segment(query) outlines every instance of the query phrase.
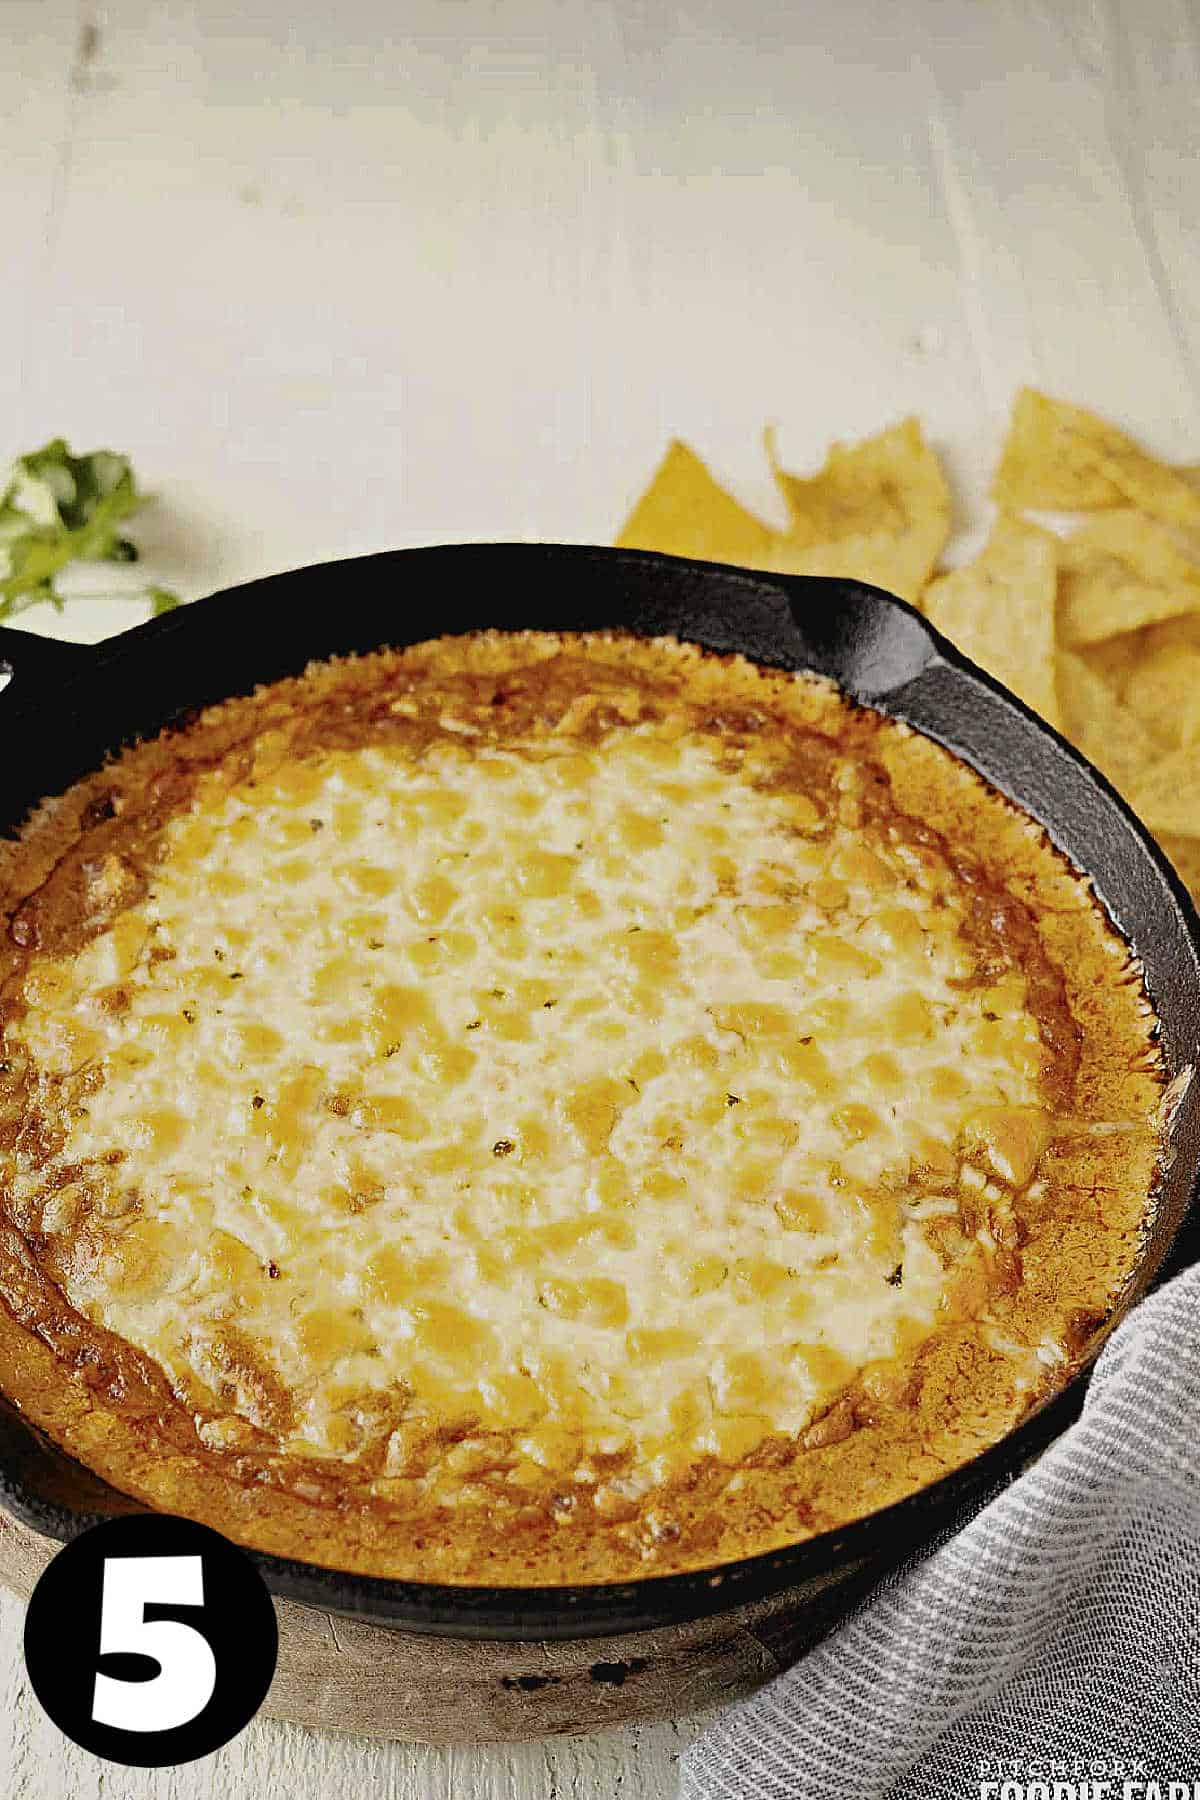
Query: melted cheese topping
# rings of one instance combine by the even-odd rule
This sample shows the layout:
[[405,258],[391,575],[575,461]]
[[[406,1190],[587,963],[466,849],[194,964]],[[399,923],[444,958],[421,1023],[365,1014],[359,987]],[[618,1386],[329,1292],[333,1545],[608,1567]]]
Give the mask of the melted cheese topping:
[[[633,1492],[707,1453],[736,1461],[771,1433],[802,1433],[859,1371],[912,1347],[944,1317],[947,1275],[931,1241],[930,1216],[956,1213],[957,1147],[975,1135],[1005,1184],[1027,1181],[1047,1133],[1038,1105],[1039,1038],[1020,974],[974,986],[957,887],[930,858],[864,842],[851,801],[830,831],[803,794],[771,790],[709,740],[652,723],[616,730],[594,749],[561,737],[476,747],[448,732],[419,757],[393,746],[322,753],[260,781],[202,777],[190,810],[169,823],[149,892],[78,954],[32,966],[19,1034],[46,1071],[104,1070],[51,1166],[15,1172],[14,1201],[53,1189],[40,1221],[72,1303],[152,1357],[200,1414],[207,1442],[227,1446],[252,1427],[304,1457],[344,1458],[385,1432],[384,1478],[411,1470],[422,1428],[455,1420],[510,1434],[532,1469],[570,1469],[590,1450],[630,1449]],[[88,1230],[70,1231],[77,1184],[89,1188]]]

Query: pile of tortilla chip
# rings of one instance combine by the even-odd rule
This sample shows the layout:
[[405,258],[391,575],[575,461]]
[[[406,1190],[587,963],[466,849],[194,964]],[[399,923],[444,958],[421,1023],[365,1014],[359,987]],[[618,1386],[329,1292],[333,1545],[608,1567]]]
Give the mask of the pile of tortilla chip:
[[[770,430],[765,445],[789,520],[781,530],[756,517],[720,486],[700,458],[681,441],[672,443],[616,543],[777,572],[851,577],[883,588],[917,605],[959,647],[1067,735],[1112,780],[1160,840],[1194,894],[1200,899],[1200,466],[1170,465],[1151,456],[1124,432],[1080,407],[1025,389],[1017,397],[992,490],[999,514],[987,543],[973,562],[945,573],[938,566],[951,531],[951,498],[941,464],[913,418],[854,445],[834,444],[821,470],[805,477],[782,468]],[[1025,516],[1030,512],[1074,515],[1074,523],[1050,528]]]

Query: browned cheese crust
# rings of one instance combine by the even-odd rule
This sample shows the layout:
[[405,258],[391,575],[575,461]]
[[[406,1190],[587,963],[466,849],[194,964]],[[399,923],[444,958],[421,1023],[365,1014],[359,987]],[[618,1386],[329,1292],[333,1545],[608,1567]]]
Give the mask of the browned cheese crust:
[[[477,1584],[596,1582],[713,1566],[842,1525],[944,1475],[1002,1436],[1069,1374],[1114,1307],[1138,1255],[1156,1182],[1161,1074],[1154,1021],[1138,970],[1082,879],[1032,823],[947,752],[811,678],[796,678],[663,640],[487,633],[327,664],[220,706],[121,755],[39,811],[0,866],[0,1055],[0,1387],[31,1422],[128,1496],[196,1518],[257,1549],[378,1575]],[[144,904],[162,868],[166,836],[215,793],[286,793],[297,772],[374,748],[417,768],[448,745],[460,771],[491,749],[535,759],[567,738],[581,756],[611,756],[637,730],[703,748],[719,769],[799,812],[807,855],[819,854],[835,825],[859,838],[879,877],[939,908],[952,899],[971,964],[964,995],[1020,977],[1038,1048],[1030,1079],[1049,1124],[1022,1167],[1022,1144],[963,1131],[951,1145],[930,1140],[861,1203],[879,1232],[894,1230],[896,1209],[929,1194],[955,1197],[920,1223],[946,1280],[930,1326],[900,1332],[892,1355],[821,1363],[824,1398],[802,1429],[701,1435],[639,1483],[628,1445],[588,1441],[586,1414],[562,1413],[578,1439],[573,1460],[521,1449],[521,1424],[423,1401],[418,1383],[378,1392],[320,1452],[303,1447],[301,1395],[250,1325],[258,1292],[290,1280],[287,1254],[224,1269],[236,1302],[205,1352],[181,1372],[106,1327],[105,1267],[119,1283],[149,1280],[130,1247],[162,1198],[127,1184],[128,1137],[78,1163],[63,1162],[82,1120],[101,1115],[111,1068],[85,1027],[53,1067],[34,1049],[54,1027],[54,972]],[[87,996],[99,1025],[129,1014],[132,973]],[[776,905],[822,905],[835,927],[845,885],[831,876],[799,898],[779,889]],[[909,1056],[880,1014],[880,1082]],[[180,1255],[205,1254],[203,1206],[177,1239]],[[145,985],[174,952],[152,942],[135,975]],[[582,1158],[612,1153],[573,1114]],[[806,1057],[822,1057],[821,1030],[796,1023]],[[835,1008],[821,1066],[839,1077]],[[419,1153],[402,1129],[392,1152],[398,1169]],[[871,1129],[852,1107],[838,1126],[850,1139]],[[316,1085],[313,1111],[353,1105]],[[324,1354],[311,1326],[307,1362]],[[348,1203],[348,1227],[371,1196]],[[253,1096],[270,1125],[272,1097]]]

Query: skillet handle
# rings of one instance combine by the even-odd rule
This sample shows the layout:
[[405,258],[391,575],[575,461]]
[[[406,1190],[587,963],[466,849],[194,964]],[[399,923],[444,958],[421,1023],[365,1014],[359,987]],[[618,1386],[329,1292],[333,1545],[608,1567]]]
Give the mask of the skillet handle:
[[772,575],[787,606],[804,665],[828,675],[860,701],[886,703],[943,661],[944,641],[912,605],[879,588],[851,580]]
[[93,652],[90,646],[50,638],[21,629],[0,628],[0,690],[21,706],[37,701],[54,699],[60,686],[80,673]]

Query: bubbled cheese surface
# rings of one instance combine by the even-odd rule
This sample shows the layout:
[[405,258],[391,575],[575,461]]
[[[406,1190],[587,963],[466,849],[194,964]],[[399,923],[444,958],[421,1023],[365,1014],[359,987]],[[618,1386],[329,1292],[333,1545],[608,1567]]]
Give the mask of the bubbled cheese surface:
[[[74,1179],[101,1190],[85,1240],[62,1252],[63,1283],[76,1306],[147,1353],[195,1404],[214,1445],[254,1427],[305,1457],[353,1457],[381,1428],[391,1435],[385,1472],[403,1470],[412,1425],[471,1420],[511,1434],[531,1468],[568,1467],[590,1449],[633,1448],[628,1480],[643,1487],[705,1453],[738,1459],[768,1434],[803,1432],[861,1368],[908,1349],[935,1328],[947,1278],[926,1229],[931,1213],[955,1211],[956,1147],[983,1117],[1036,1118],[1039,1041],[1019,973],[988,989],[972,983],[957,890],[920,859],[863,840],[851,801],[831,826],[803,796],[756,783],[706,739],[647,723],[614,731],[598,746],[563,738],[478,746],[448,730],[418,757],[394,745],[319,753],[256,782],[203,777],[188,811],[170,821],[148,893],[74,956],[33,966],[19,1033],[49,1072],[97,1061],[105,1073],[56,1154],[65,1219]],[[17,1183],[47,1189],[46,1167]]]

